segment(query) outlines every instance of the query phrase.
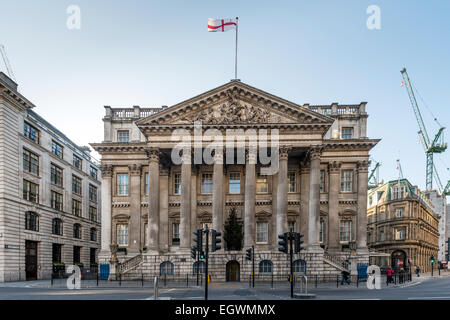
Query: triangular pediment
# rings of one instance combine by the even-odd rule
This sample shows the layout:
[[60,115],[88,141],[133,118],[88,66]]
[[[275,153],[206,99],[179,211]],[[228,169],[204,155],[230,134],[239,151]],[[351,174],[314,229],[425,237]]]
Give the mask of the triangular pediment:
[[137,121],[138,127],[155,126],[168,126],[193,125],[195,121],[200,121],[204,124],[215,125],[288,124],[313,124],[330,125],[335,121],[331,118],[313,111],[301,106],[252,87],[239,81],[232,81],[224,85],[200,95],[165,109],[146,118]]

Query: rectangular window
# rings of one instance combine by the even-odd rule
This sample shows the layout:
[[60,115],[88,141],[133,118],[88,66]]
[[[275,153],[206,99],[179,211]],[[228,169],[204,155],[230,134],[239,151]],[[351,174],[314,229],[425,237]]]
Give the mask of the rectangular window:
[[213,184],[212,178],[212,174],[208,173],[203,173],[202,176],[201,190],[202,194],[212,194]]
[[118,224],[117,227],[117,242],[119,246],[127,246],[128,244],[128,224]]
[[89,206],[89,219],[92,221],[97,221],[97,208],[95,207]]
[[91,166],[90,167],[90,176],[95,179],[98,180],[98,173],[97,169]]
[[258,243],[267,243],[268,241],[268,223],[266,222],[257,222],[256,225],[256,230],[257,234],[256,241]]
[[385,191],[378,191],[377,194],[377,201],[380,201],[381,198],[384,192]]
[[72,192],[77,194],[80,195],[82,194],[82,183],[80,178],[76,176],[72,175]]
[[172,245],[179,245],[180,243],[179,225],[178,223],[173,223],[172,226]]
[[89,185],[89,200],[96,203],[97,201],[97,187],[93,186],[94,185]]
[[63,147],[59,144],[54,141],[52,141],[52,153],[56,155],[57,157],[62,158],[63,158]]
[[149,195],[149,173],[147,173],[149,172],[145,173],[145,195]]
[[345,170],[341,171],[341,192],[352,192],[353,176],[353,170]]
[[352,221],[350,220],[342,220],[340,223],[340,241],[344,242],[348,242],[351,241],[351,229]]
[[385,231],[381,230],[379,236],[379,241],[384,241],[385,239],[384,232]]
[[97,258],[96,250],[97,252],[96,248],[90,248],[90,263],[91,265],[96,264],[96,256]]
[[54,218],[52,221],[52,234],[59,235],[63,235],[63,233],[62,220],[58,218]]
[[81,258],[80,260],[81,254],[81,247],[77,246],[74,246],[73,249],[73,262],[74,264],[78,264],[81,263]]
[[349,127],[343,127],[341,131],[341,135],[342,139],[352,139],[353,135],[353,128]]
[[39,218],[37,214],[35,212],[27,211],[25,214],[25,228],[26,230],[35,231],[39,231]]
[[97,241],[97,230],[95,228],[91,228],[90,231],[90,241]]
[[52,191],[51,192],[51,207],[59,211],[63,211],[63,198],[62,194]]
[[324,239],[323,241],[323,236],[324,232],[323,234],[324,228],[324,221],[322,220],[320,220],[320,225],[319,238],[319,242],[322,243],[323,243]]
[[81,225],[77,223],[73,225],[73,237],[77,239],[81,239],[82,238],[81,231]]
[[289,193],[295,193],[296,191],[296,173],[294,172],[289,172],[288,175],[288,179],[289,183],[288,190]]
[[395,231],[395,240],[404,240],[405,238],[405,228],[403,227],[401,228],[396,228]]
[[369,196],[369,206],[371,206],[373,202],[373,197],[371,196]]
[[121,196],[127,196],[129,191],[129,187],[128,174],[117,174],[117,194]]
[[30,151],[24,149],[23,152],[23,170],[36,175],[39,175],[39,156]]
[[231,172],[229,176],[229,193],[232,194],[240,194],[240,184],[241,186],[240,173],[238,172]]
[[320,170],[320,193],[324,193],[325,191],[325,170]]
[[405,197],[406,189],[404,185],[398,185],[391,187],[391,200],[395,200],[402,199]]
[[57,244],[53,243],[52,246],[52,263],[61,263],[62,261],[61,256],[62,258],[62,246],[61,244]]
[[128,130],[124,130],[122,131],[118,131],[118,140],[119,142],[128,143],[129,141],[129,132]]
[[28,138],[35,142],[35,143],[39,143],[39,132],[36,128],[25,122],[24,123],[24,135]]
[[264,175],[265,176],[258,174],[256,180],[256,193],[268,193],[268,182],[267,177],[268,176]]
[[75,155],[73,155],[73,163],[74,167],[75,167],[80,170],[82,170],[82,159],[79,157]]
[[63,183],[63,170],[57,166],[52,163],[51,164],[51,183],[52,183],[58,186],[62,187]]
[[176,195],[180,195],[181,193],[181,173],[175,173],[174,176],[174,194]]
[[295,232],[295,221],[288,221],[288,228],[289,232]]
[[400,218],[403,217],[403,208],[400,208],[396,209],[396,217]]
[[23,180],[23,199],[36,203],[40,202],[39,201],[39,185],[38,185],[26,180]]
[[72,199],[72,214],[76,216],[81,217],[82,215],[81,202],[76,200]]

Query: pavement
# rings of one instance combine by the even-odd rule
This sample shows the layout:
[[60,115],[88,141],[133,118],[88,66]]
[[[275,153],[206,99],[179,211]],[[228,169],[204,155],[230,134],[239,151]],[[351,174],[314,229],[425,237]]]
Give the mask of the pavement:
[[[316,288],[311,283],[308,292],[316,295],[316,300],[450,300],[450,272],[442,272],[440,277],[435,273],[432,278],[430,273],[423,274],[419,277],[413,276],[412,281],[400,284],[384,286],[380,289],[368,289],[365,283],[360,283],[358,288],[355,284],[336,287],[332,285],[327,287],[323,286]],[[50,287],[50,280],[39,280],[35,281],[0,283],[0,300],[154,300],[154,291],[152,287],[109,287],[100,288],[94,287],[77,290],[70,290],[64,287]],[[208,294],[209,300],[290,300],[290,288],[288,283],[278,284],[273,288],[269,285],[257,284],[255,288],[249,287],[248,283],[240,282],[210,283]],[[195,286],[184,288],[180,287],[172,288],[160,288],[158,294],[159,300],[204,300],[204,288]]]

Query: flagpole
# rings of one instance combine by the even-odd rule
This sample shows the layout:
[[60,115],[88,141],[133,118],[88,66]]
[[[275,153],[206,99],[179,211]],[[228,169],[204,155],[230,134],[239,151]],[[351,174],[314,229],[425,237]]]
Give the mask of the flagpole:
[[237,56],[238,40],[238,17],[236,17],[236,36],[235,53],[235,79],[237,79]]

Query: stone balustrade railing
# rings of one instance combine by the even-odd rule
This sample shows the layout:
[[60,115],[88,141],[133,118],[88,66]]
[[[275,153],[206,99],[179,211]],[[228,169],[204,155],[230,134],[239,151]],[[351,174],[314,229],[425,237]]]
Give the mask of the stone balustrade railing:
[[132,269],[139,265],[142,261],[143,260],[142,255],[143,254],[139,254],[127,260],[120,264],[119,263],[118,269],[119,273],[123,273]]

